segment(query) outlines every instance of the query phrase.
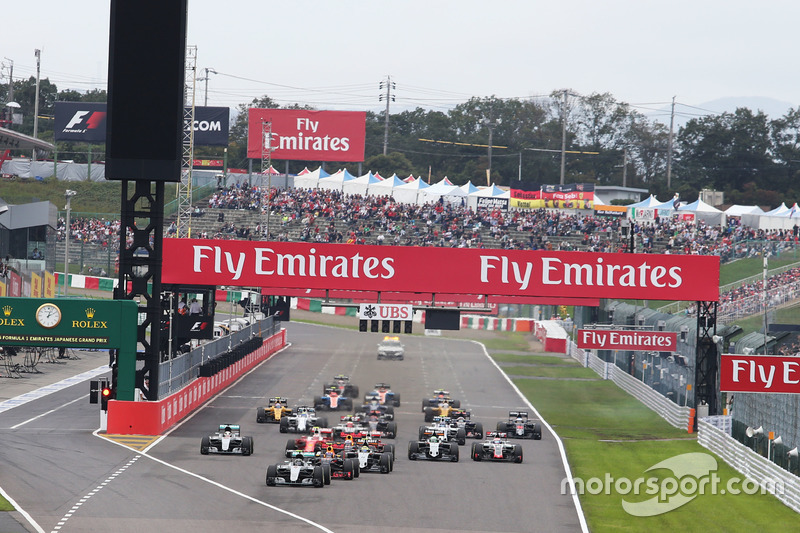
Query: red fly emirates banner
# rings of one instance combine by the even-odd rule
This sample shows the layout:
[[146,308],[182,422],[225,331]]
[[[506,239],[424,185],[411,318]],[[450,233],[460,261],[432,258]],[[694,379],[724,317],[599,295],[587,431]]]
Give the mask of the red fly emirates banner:
[[720,361],[720,390],[730,392],[773,393],[800,393],[800,357],[727,354],[722,354]]
[[577,347],[584,349],[617,350],[646,351],[675,351],[677,347],[677,336],[676,332],[655,331],[615,330],[586,329],[578,329]]
[[[364,161],[366,112],[361,112],[250,108],[248,112],[248,158],[260,159],[271,146],[272,151],[271,158],[281,160],[332,161],[359,162]],[[264,122],[271,122],[271,138],[267,139],[268,134],[263,127]]]
[[306,288],[315,289],[486,294],[518,296],[539,296],[573,298],[596,298],[717,301],[719,296],[719,256],[632,254],[472,249],[225,240],[164,239],[162,278],[163,283],[244,286],[271,288]]

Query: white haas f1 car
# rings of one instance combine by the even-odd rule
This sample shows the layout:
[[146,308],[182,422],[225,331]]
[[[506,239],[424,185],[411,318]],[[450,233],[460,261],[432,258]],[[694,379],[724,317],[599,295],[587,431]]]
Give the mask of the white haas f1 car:
[[292,460],[277,464],[269,465],[266,472],[266,486],[285,485],[310,486],[321,488],[330,483],[331,477],[330,465],[315,464],[301,455],[299,455],[292,459]]
[[463,427],[459,427],[453,423],[451,419],[447,417],[434,417],[434,424],[429,426],[419,426],[418,436],[420,441],[423,441],[434,435],[438,437],[443,441],[454,442],[460,445],[464,445],[466,441],[466,433]]
[[459,445],[455,442],[448,442],[435,435],[431,435],[427,440],[415,441],[410,441],[408,448],[408,458],[411,460],[423,459],[432,460],[448,460],[454,462],[458,462],[459,458]]
[[523,459],[523,453],[521,445],[507,440],[507,434],[500,432],[487,432],[487,440],[480,442],[474,442],[472,445],[471,454],[473,461],[481,461],[485,460],[494,461],[504,461],[518,463],[522,463]]
[[531,438],[537,440],[541,440],[542,436],[541,424],[534,420],[529,420],[527,411],[510,411],[508,421],[499,421],[496,428],[498,432],[506,433],[509,437],[526,438]]
[[302,433],[311,432],[314,427],[327,427],[328,423],[326,418],[317,416],[315,408],[306,406],[296,407],[292,415],[281,417],[280,422],[279,429],[281,433],[294,432]]
[[200,453],[205,456],[210,453],[221,454],[239,454],[247,456],[252,454],[253,450],[253,438],[249,436],[240,436],[240,426],[232,424],[220,424],[218,432],[212,435],[203,437],[201,442]]

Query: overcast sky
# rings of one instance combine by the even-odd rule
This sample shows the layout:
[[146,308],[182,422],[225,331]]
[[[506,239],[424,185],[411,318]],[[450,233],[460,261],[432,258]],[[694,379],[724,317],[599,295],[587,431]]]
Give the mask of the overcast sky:
[[[653,2],[646,0],[499,1],[443,0],[354,1],[189,0],[188,44],[197,46],[198,77],[204,77],[206,68],[217,71],[208,77],[208,105],[236,107],[266,94],[282,104],[307,103],[319,109],[381,110],[379,83],[390,75],[396,86],[395,110],[418,107],[445,110],[474,96],[525,97],[546,95],[566,87],[579,94],[610,93],[618,100],[637,106],[643,112],[667,105],[674,95],[681,104],[697,105],[724,97],[767,97],[798,106],[800,83],[797,46],[800,2],[779,0],[756,2],[740,0],[680,0]],[[108,52],[109,0],[54,1],[30,0],[4,4],[0,54],[3,65],[1,83],[7,83],[11,60],[15,79],[35,76],[34,48],[42,49],[41,74],[62,89],[106,88]],[[205,100],[205,81],[198,82],[196,95],[201,105]]]

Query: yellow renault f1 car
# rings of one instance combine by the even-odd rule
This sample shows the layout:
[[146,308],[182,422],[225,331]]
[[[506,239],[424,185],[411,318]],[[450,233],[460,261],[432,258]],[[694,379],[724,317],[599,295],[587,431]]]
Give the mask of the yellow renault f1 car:
[[269,398],[268,405],[269,406],[257,408],[257,423],[280,423],[281,417],[292,415],[292,409],[288,407],[288,399],[284,397],[275,397]]

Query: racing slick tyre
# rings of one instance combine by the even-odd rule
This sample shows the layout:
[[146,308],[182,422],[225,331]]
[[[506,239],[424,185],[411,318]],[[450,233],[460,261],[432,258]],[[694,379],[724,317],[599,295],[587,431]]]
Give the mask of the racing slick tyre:
[[385,413],[388,415],[394,415],[394,407],[392,406],[386,406],[385,409]]
[[472,459],[475,461],[482,461],[481,444],[476,442],[472,444],[471,453]]
[[351,394],[345,396],[349,396],[351,398],[355,398],[359,396],[359,387],[355,385],[351,385],[350,390]]
[[200,453],[203,455],[208,455],[209,451],[210,443],[210,437],[208,436],[204,436],[206,437],[203,437],[201,442]]
[[535,440],[541,440],[542,436],[542,432],[541,425],[542,424],[536,423],[534,427],[534,432],[533,430],[532,438]]
[[350,459],[352,463],[353,467],[353,477],[355,478],[359,478],[361,469],[358,460],[352,459]]
[[349,398],[341,402],[342,404],[342,409],[345,410],[352,411],[353,409],[353,400]]
[[505,422],[499,421],[496,426],[496,430],[499,432],[507,432],[507,425]]
[[466,441],[466,432],[464,428],[459,428],[457,431],[455,440],[457,441],[458,445],[465,445]]
[[241,443],[242,451],[242,455],[247,456],[251,455],[253,452],[253,438],[250,436],[246,436],[242,438],[242,445]]
[[393,461],[396,457],[395,446],[394,444],[385,444],[384,447],[384,451],[390,453],[392,457]]
[[428,400],[427,399],[423,399],[422,401],[422,405],[421,412],[423,412],[424,413],[426,408],[429,407],[430,404]]
[[458,462],[459,460],[459,446],[455,445],[457,446],[452,446],[450,447],[451,457],[451,461],[454,462]]
[[426,426],[419,426],[418,435],[419,440],[425,440],[425,434]]
[[474,433],[474,438],[481,439],[483,439],[484,434],[483,427],[482,423],[479,422],[475,424]]
[[459,408],[461,407],[461,403],[460,400],[453,400],[451,405],[455,408]]
[[279,429],[280,433],[287,433],[289,428],[289,420],[286,418],[281,418],[279,425]]
[[294,439],[288,439],[287,442],[285,449],[285,457],[289,458],[293,457],[293,456],[296,451],[301,451],[297,449],[296,440]]
[[382,358],[381,354],[379,353],[378,352],[377,359],[377,360],[381,360]]
[[323,470],[323,481],[325,485],[330,485],[332,476],[330,464],[323,464],[325,465],[321,465]]
[[266,486],[275,486],[276,484],[275,480],[278,476],[277,469],[277,465],[268,465],[266,473]]
[[523,461],[523,451],[521,446],[520,445],[516,445],[514,450],[513,451],[513,462],[516,463],[522,463]]
[[264,423],[266,422],[266,418],[265,416],[262,408],[257,408],[257,423]]
[[313,400],[313,404],[315,409],[318,410],[326,409],[327,407],[328,406],[324,404],[321,396],[314,396]]
[[426,407],[424,410],[425,415],[424,417],[424,421],[427,422],[433,422],[434,415],[434,411],[432,407]]
[[328,422],[327,417],[319,417],[317,421],[317,426],[323,428],[327,428],[328,426]]
[[392,461],[391,454],[387,452],[383,452],[380,457],[379,463],[380,469],[380,473],[387,474],[391,472],[392,468]]
[[312,477],[313,485],[317,488],[321,488],[325,486],[324,479],[324,474],[322,466],[315,466],[313,470]]
[[411,460],[416,460],[416,454],[419,453],[419,446],[418,442],[412,441],[409,442],[408,451],[408,458]]
[[394,395],[393,404],[394,407],[400,407],[401,405],[401,401],[400,399],[401,397],[399,393],[395,393]]
[[352,480],[355,476],[354,463],[352,459],[345,459],[343,462],[343,471],[344,475],[343,479],[348,480]]
[[396,438],[397,432],[397,423],[393,421],[389,421],[391,422],[387,422],[385,433],[387,437],[392,439]]

